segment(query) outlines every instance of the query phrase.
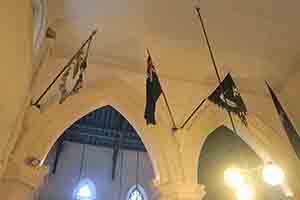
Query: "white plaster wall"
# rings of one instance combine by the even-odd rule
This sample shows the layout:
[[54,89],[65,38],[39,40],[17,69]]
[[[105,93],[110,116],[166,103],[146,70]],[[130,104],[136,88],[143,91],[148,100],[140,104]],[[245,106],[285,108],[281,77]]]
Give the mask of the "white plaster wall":
[[[40,200],[71,200],[74,188],[77,186],[81,161],[80,157],[82,152],[83,145],[69,142],[65,142],[63,146],[63,150],[60,156],[56,174],[49,176],[40,191]],[[98,147],[89,145],[85,145],[85,164],[83,172],[84,177],[91,179],[96,184],[97,200],[119,200],[120,184],[120,168],[121,154],[119,154],[116,177],[113,182],[111,178],[112,168],[112,149],[103,147]],[[136,151],[123,151],[123,152],[124,157],[123,161],[122,176],[121,197],[120,199],[125,200],[127,193],[131,186],[136,183]],[[152,190],[150,186],[152,178],[154,180],[154,173],[152,167],[152,165],[147,153],[142,152],[140,153],[139,176],[139,184],[143,186],[147,194],[148,198],[151,198]],[[49,163],[53,162],[53,154],[51,151],[50,156]]]
[[21,1],[17,0],[12,0],[10,1],[1,1],[0,12],[0,24],[1,48],[0,53],[1,57],[0,62],[0,90],[2,94],[0,101],[0,123],[1,127],[0,144],[0,175],[1,173],[6,162],[8,155],[11,151],[16,141],[22,127],[25,106],[29,103],[28,99],[29,95],[30,83],[32,77],[32,13],[31,0],[25,0]]

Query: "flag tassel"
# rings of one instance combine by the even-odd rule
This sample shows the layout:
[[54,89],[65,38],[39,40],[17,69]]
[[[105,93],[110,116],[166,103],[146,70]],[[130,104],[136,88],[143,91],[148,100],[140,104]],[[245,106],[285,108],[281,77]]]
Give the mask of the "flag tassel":
[[69,67],[72,63],[73,61],[81,51],[86,45],[88,42],[88,51],[90,46],[91,41],[97,32],[97,30],[94,30],[89,37],[82,45],[79,49],[69,61],[64,67],[57,75],[54,79],[42,94],[35,102],[30,105],[37,107],[39,110],[41,107],[40,102],[43,98],[48,92],[52,87],[58,79]]
[[[221,79],[219,73],[214,56],[210,43],[208,37],[204,24],[203,19],[200,12],[200,7],[197,7],[195,8],[199,17],[200,22],[201,24],[202,30],[204,34],[206,42],[210,55],[213,66],[219,83],[221,86],[222,87],[221,83]],[[234,133],[238,134],[235,127],[233,118],[231,113],[228,109],[227,112],[229,116],[230,120]],[[227,101],[225,97],[225,101],[227,104]]]

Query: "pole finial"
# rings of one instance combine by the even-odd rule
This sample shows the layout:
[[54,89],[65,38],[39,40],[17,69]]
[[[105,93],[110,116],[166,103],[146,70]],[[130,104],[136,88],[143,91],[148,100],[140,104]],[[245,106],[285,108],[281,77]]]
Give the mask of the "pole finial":
[[268,84],[267,80],[265,80],[265,84],[268,86],[269,86],[269,82]]
[[93,36],[98,32],[98,28],[97,27],[94,31],[93,30],[91,35]]
[[265,83],[269,90],[271,89],[271,87],[267,81],[265,79]]

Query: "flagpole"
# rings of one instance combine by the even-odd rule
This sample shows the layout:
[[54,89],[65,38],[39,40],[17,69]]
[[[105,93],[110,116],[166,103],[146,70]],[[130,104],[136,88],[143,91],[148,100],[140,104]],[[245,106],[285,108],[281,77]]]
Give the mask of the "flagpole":
[[[203,20],[203,19],[200,12],[200,7],[197,7],[195,8],[199,17],[203,33],[204,33],[205,38],[206,42],[210,55],[213,66],[214,67],[217,78],[221,88],[222,87],[223,87],[221,83],[221,79],[219,73],[215,60],[213,53],[208,37]],[[230,119],[234,133],[237,134],[237,132],[234,123],[232,115],[230,111],[226,109]],[[227,100],[225,97],[225,102],[227,105]],[[223,88],[222,91],[224,91]]]
[[[85,46],[88,42],[92,42],[91,41],[96,33],[97,33],[97,30],[94,30],[89,37],[82,45],[79,49],[69,61],[64,67],[58,74],[46,89],[42,94],[35,102],[30,105],[35,106],[39,109],[40,109],[40,105],[39,103],[42,99],[47,93],[51,88],[57,80],[71,64],[76,57]],[[90,47],[90,43],[89,44]]]
[[202,100],[202,101],[197,107],[186,120],[180,128],[181,129],[183,129],[188,122],[200,108],[205,102],[207,99],[206,98]]
[[[171,110],[170,106],[167,99],[166,95],[162,87],[161,88],[161,89],[164,101],[167,107],[168,112],[172,122],[173,126],[172,130],[173,128],[173,130],[177,130],[176,124],[172,113]],[[147,52],[148,56],[150,56],[151,57],[149,49],[147,47]],[[157,76],[158,74],[158,73],[155,69]],[[155,70],[154,64],[153,67]],[[159,79],[158,76],[157,78]]]
[[170,107],[168,103],[167,98],[164,91],[163,90],[162,88],[162,92],[164,100],[168,110],[168,112],[172,121],[173,127],[172,129],[175,130],[177,129],[174,118],[171,111]]

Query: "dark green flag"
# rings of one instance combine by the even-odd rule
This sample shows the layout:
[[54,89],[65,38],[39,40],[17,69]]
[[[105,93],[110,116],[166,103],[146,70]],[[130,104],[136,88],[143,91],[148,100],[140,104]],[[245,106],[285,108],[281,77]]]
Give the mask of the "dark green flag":
[[300,137],[289,118],[287,114],[284,110],[282,106],[277,97],[268,83],[266,81],[266,84],[270,93],[274,104],[280,119],[283,126],[285,130],[289,140],[298,158],[300,159]]
[[228,73],[224,80],[220,83],[220,84],[212,93],[208,98],[209,100],[224,109],[237,115],[246,126],[247,124],[246,116],[247,112],[247,109],[239,92],[230,74],[231,73]]
[[153,64],[151,57],[149,53],[147,60],[147,71],[146,90],[146,104],[145,108],[144,117],[146,121],[147,124],[154,124],[155,126],[156,122],[155,117],[156,103],[162,92],[162,90],[159,79],[156,73],[155,68]]

